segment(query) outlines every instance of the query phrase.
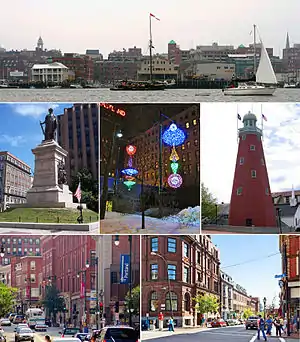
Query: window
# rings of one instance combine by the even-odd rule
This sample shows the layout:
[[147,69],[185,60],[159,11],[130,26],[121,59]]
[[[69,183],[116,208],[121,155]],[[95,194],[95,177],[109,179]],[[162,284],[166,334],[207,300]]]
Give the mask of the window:
[[190,311],[191,307],[190,295],[189,293],[185,293],[184,298],[184,310],[186,311]]
[[242,140],[246,140],[246,135],[242,135]]
[[171,307],[172,307],[172,311],[177,311],[178,307],[178,298],[176,294],[177,293],[172,292],[168,292],[166,296],[165,303],[166,312],[167,311],[171,311]]
[[256,178],[256,170],[251,170],[251,176],[252,178]]
[[118,283],[118,272],[111,272],[111,284],[115,284]]
[[150,277],[151,275],[151,280],[157,280],[158,278],[158,264],[151,264],[151,272]]
[[151,252],[158,252],[158,239],[157,237],[155,238],[151,238]]
[[32,283],[35,283],[36,279],[36,275],[35,274],[31,274],[30,277]]
[[170,238],[168,238],[168,252],[171,253],[176,253],[176,239]]
[[188,258],[189,256],[189,247],[187,243],[184,243],[183,248],[183,256]]
[[240,165],[243,165],[244,163],[244,157],[241,157],[240,160]]
[[36,266],[35,261],[31,261],[30,264],[30,268],[31,270],[35,270],[36,268]]
[[194,118],[193,123],[194,126],[197,125],[197,120],[195,119]]
[[190,126],[188,122],[186,122],[185,127],[188,128],[190,127],[188,126]]
[[198,139],[194,140],[194,145],[197,146],[198,146],[198,140],[196,140]]
[[255,151],[255,145],[250,145],[250,151]]
[[158,296],[157,292],[153,291],[150,295],[150,300],[149,307],[150,311],[156,311],[156,310],[158,306]]
[[239,187],[237,190],[237,195],[241,195],[242,193],[242,187]]
[[176,265],[168,264],[168,279],[171,280],[176,280]]
[[269,188],[266,188],[265,192],[267,196],[268,194],[269,196]]
[[183,280],[185,283],[189,283],[190,278],[189,275],[189,269],[188,267],[184,267],[183,272]]

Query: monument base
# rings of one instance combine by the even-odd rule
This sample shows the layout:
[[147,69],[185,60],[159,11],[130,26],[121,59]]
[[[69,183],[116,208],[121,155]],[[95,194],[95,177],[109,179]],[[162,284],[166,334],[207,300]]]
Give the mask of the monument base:
[[[77,208],[79,205],[79,203],[61,202],[50,202],[44,203],[40,202],[42,203],[37,203],[33,205],[28,203],[16,204],[9,204],[9,209],[22,208],[28,208],[35,209],[33,208],[40,209],[44,208],[53,209],[65,209],[63,208],[70,209],[77,209]],[[86,204],[84,204],[82,203],[81,205],[83,209],[87,209]]]
[[36,186],[29,189],[26,196],[27,200],[27,203],[31,205],[37,205],[40,203],[51,203],[60,202],[69,203],[73,203],[73,195],[71,191],[69,189],[68,185],[56,185],[54,186]]

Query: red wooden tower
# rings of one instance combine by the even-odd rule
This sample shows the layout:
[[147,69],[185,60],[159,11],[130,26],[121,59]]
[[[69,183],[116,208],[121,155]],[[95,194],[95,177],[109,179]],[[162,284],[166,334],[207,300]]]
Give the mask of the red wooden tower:
[[229,218],[229,225],[238,226],[276,227],[276,220],[275,209],[273,204],[264,154],[262,142],[262,130],[256,126],[257,120],[255,115],[250,112],[243,117],[243,127],[239,129],[239,143],[234,178],[230,205]]

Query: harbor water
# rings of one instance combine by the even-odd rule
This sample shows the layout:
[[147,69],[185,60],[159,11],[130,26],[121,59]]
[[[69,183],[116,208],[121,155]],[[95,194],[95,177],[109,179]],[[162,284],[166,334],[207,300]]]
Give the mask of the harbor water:
[[100,88],[98,89],[0,89],[0,102],[89,102],[300,102],[300,88],[294,89],[285,89],[281,88],[277,89],[273,96],[225,96],[221,89],[170,89],[162,91],[111,91],[108,89]]

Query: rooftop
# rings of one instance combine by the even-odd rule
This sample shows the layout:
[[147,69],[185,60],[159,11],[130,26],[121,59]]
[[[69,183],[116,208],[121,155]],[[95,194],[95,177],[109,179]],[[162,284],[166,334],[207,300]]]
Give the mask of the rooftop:
[[55,63],[43,64],[34,64],[32,68],[33,69],[68,69],[64,64],[57,62],[53,62]]

